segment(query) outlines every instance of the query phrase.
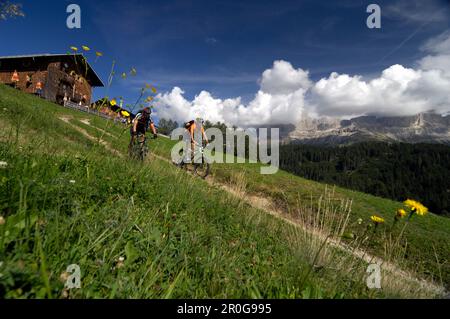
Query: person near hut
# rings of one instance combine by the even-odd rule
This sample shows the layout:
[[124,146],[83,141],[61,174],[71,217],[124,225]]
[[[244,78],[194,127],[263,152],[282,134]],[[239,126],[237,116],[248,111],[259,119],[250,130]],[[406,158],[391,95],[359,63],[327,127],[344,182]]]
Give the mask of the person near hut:
[[16,69],[13,73],[11,80],[12,84],[13,84],[14,88],[17,88],[17,85],[20,80],[19,77],[19,75]]
[[36,84],[36,90],[35,92],[37,96],[42,97],[42,89],[43,87],[42,82],[38,81]]

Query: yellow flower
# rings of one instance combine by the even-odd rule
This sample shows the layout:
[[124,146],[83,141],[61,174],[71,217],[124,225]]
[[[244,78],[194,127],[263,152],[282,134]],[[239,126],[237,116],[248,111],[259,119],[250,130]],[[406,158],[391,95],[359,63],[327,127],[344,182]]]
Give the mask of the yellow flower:
[[157,89],[155,87],[151,87],[153,88],[151,89],[154,94],[158,93],[157,92]]
[[72,46],[69,48],[73,51],[77,52],[78,50],[78,48],[74,46]]
[[121,76],[123,79],[126,79],[127,75],[124,71]]
[[397,212],[396,216],[400,218],[402,218],[406,216],[407,214],[405,210],[403,209],[398,209]]
[[153,97],[149,96],[146,98],[146,102],[150,102],[153,101]]
[[404,201],[404,204],[411,209],[411,211],[416,213],[416,214],[420,216],[424,216],[428,211],[428,208],[423,205],[419,202],[415,201],[416,200],[406,199],[408,200]]
[[96,52],[96,56],[98,57],[102,57],[103,55],[103,53],[101,52]]
[[145,86],[148,90],[149,89],[151,88],[151,85],[147,83]]
[[112,99],[110,102],[111,105],[113,106],[117,105],[117,103],[115,99]]
[[85,51],[90,51],[90,48],[87,46],[82,46],[82,49]]
[[385,222],[385,220],[381,217],[374,215],[372,217],[371,215],[371,220],[376,224],[381,224]]

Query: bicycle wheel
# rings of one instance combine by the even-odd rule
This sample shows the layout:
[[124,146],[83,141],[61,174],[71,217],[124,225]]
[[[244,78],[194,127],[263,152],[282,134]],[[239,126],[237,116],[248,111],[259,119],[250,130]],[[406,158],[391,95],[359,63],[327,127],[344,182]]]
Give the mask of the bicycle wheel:
[[202,160],[202,163],[200,163],[194,164],[194,172],[200,177],[204,179],[209,175],[210,171],[210,164],[208,163],[204,160]]
[[135,143],[132,147],[130,154],[130,158],[134,160],[140,159],[139,158],[140,151],[140,147],[139,143]]
[[146,159],[148,152],[147,146],[146,146],[145,142],[144,142],[139,145],[138,159],[141,161],[144,161]]
[[137,149],[136,156],[137,154],[137,159],[141,161],[144,161],[147,155],[146,147],[147,149],[146,141],[146,137],[143,135],[139,135],[137,139]]

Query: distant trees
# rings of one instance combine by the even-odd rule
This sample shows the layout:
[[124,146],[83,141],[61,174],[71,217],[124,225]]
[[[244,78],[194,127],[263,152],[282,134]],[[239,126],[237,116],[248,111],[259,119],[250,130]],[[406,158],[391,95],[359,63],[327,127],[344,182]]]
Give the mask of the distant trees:
[[17,17],[24,17],[25,15],[22,10],[22,5],[17,3],[11,3],[10,1],[6,1],[0,0],[0,20],[7,20],[8,18]]
[[207,120],[206,120],[204,124],[204,126],[205,130],[211,128],[216,128],[220,130],[224,136],[226,135],[226,131],[227,127],[226,124],[219,122],[217,122],[214,124],[211,122]]
[[411,198],[421,201],[433,212],[437,214],[448,215],[450,211],[450,149],[449,145],[429,144],[393,144],[369,142],[343,147],[329,147],[298,145],[281,145],[280,150],[280,168],[300,176],[317,181],[333,184],[383,197],[401,201]]
[[162,118],[164,119],[160,119],[158,125],[158,129],[159,133],[166,135],[170,135],[173,130],[177,128],[179,126],[177,122],[170,119],[169,120]]

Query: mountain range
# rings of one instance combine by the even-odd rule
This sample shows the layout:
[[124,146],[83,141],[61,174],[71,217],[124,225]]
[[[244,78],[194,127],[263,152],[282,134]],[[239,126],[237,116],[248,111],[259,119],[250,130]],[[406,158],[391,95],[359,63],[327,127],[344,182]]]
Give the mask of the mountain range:
[[402,142],[409,143],[440,143],[450,145],[450,115],[445,116],[431,112],[409,116],[386,117],[372,116],[364,116],[353,118],[349,120],[343,120],[332,118],[312,118],[304,115],[299,124],[285,136],[284,142],[318,145],[343,145],[366,141]]

